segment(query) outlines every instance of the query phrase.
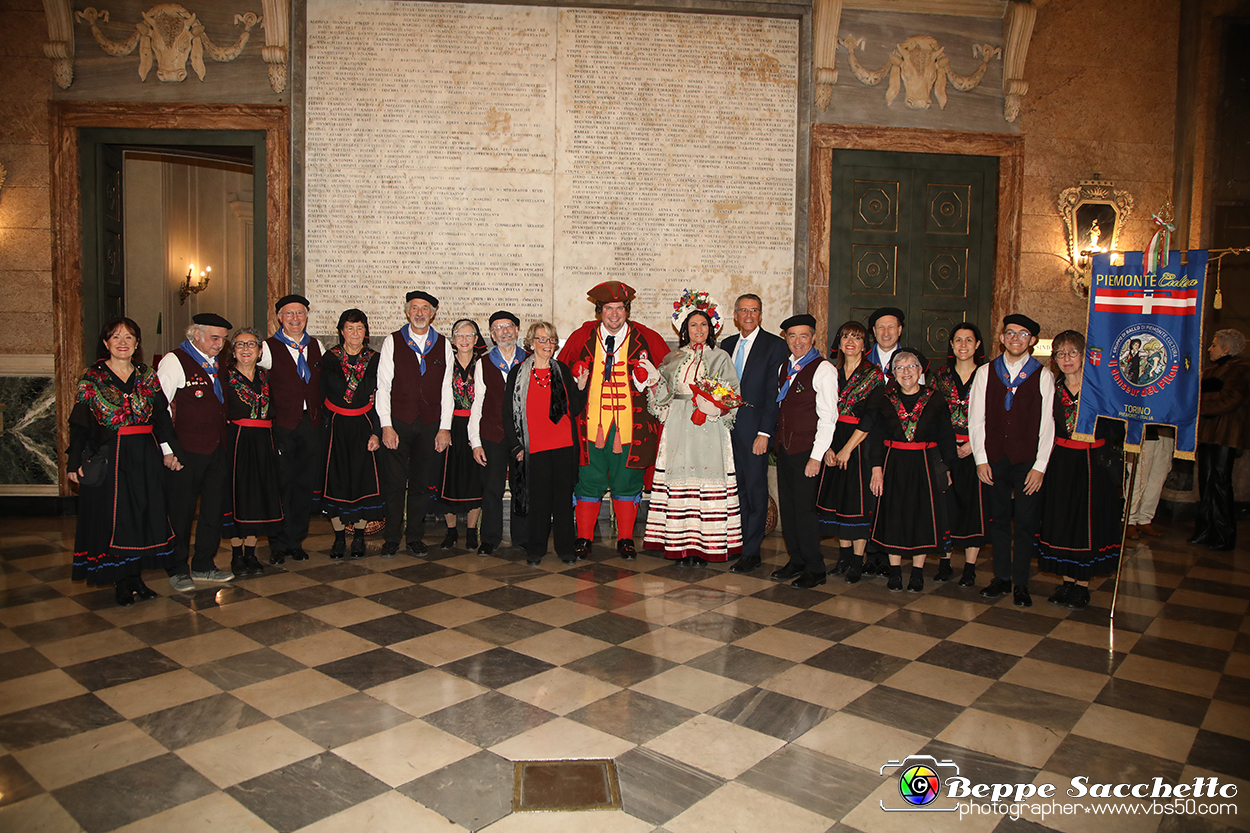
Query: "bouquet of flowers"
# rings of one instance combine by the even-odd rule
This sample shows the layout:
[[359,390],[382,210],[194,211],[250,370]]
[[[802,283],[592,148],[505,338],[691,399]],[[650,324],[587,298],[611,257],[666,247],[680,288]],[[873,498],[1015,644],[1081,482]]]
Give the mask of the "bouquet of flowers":
[[715,415],[723,415],[733,409],[747,404],[737,392],[717,379],[707,377],[690,384],[693,402],[696,406],[691,416],[692,422],[697,425],[705,424],[710,409]]

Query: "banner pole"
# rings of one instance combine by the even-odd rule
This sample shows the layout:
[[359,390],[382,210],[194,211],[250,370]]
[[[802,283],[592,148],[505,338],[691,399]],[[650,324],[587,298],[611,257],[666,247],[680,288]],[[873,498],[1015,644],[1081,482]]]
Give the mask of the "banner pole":
[[1127,452],[1131,457],[1131,465],[1127,488],[1125,494],[1124,509],[1122,517],[1121,544],[1120,556],[1118,560],[1109,623],[1109,637],[1111,649],[1114,650],[1114,620],[1122,569],[1127,556],[1125,549],[1126,534],[1132,506],[1132,496],[1134,491],[1140,452]]

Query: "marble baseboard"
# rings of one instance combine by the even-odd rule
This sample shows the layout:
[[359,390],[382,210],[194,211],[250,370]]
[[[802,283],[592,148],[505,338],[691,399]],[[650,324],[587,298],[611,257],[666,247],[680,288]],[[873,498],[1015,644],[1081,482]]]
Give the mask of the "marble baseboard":
[[56,444],[57,417],[54,374],[50,355],[11,355],[0,357],[0,495],[44,495],[57,493],[59,460]]

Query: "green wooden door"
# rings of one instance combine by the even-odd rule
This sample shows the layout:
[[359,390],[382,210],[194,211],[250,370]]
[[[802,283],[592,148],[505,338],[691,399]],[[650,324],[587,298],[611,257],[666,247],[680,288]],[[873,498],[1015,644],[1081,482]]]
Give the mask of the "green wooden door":
[[931,358],[945,358],[950,329],[962,320],[973,321],[987,334],[991,302],[995,236],[997,157],[987,157],[838,150],[833,152],[832,173],[829,299],[830,339],[844,320],[865,321],[875,308],[897,306],[907,316],[901,343],[918,348]]

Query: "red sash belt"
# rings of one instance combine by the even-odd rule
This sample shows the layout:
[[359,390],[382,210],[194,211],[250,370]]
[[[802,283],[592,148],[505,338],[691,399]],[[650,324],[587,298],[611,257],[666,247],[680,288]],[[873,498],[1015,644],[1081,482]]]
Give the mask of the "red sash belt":
[[454,417],[467,417],[471,416],[471,409],[456,409],[452,411]]
[[1105,439],[1098,439],[1093,442],[1086,442],[1057,437],[1054,441],[1056,445],[1071,449],[1085,450],[1102,447],[1105,443]]
[[230,422],[241,427],[272,428],[272,420],[248,419],[237,419]]
[[958,443],[963,444],[970,442],[970,438],[969,435],[965,434],[956,433],[956,439]]
[[860,418],[855,416],[845,415],[839,415],[838,420],[836,421],[840,422],[855,425],[859,424]]
[[118,435],[124,435],[149,434],[153,433],[153,425],[145,425],[125,426],[118,428]]
[[367,414],[372,409],[372,404],[357,408],[347,408],[339,406],[327,399],[324,403],[327,409],[335,413],[346,416],[362,416]]
[[936,448],[937,444],[933,442],[909,442],[886,440],[885,443],[886,447],[904,450],[926,450],[930,448]]

